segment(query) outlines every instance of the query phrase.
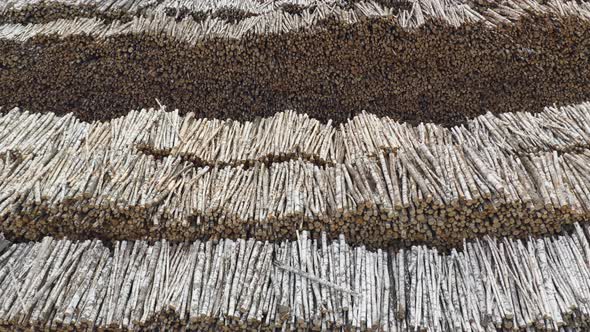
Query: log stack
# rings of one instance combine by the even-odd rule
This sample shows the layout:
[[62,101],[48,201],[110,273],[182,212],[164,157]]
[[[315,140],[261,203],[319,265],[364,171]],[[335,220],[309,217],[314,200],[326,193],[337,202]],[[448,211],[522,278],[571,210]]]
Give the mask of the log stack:
[[2,163],[0,199],[0,229],[12,240],[39,240],[46,235],[76,239],[100,238],[122,240],[140,239],[186,241],[215,238],[253,238],[272,241],[292,239],[296,231],[310,230],[316,237],[324,231],[331,240],[343,233],[353,244],[379,248],[424,242],[445,249],[460,246],[464,240],[489,235],[518,237],[554,234],[568,228],[571,223],[590,219],[590,168],[590,129],[589,103],[559,108],[551,106],[536,114],[522,113],[487,114],[471,120],[465,125],[449,128],[433,125],[412,126],[364,113],[336,127],[290,111],[252,122],[199,119],[192,113],[181,117],[179,111],[166,112],[165,108],[134,111],[123,117],[104,122],[83,122],[71,114],[63,116],[25,112],[15,109],[0,118],[0,151]]
[[408,1],[238,1],[114,0],[54,1],[9,0],[0,5],[0,104],[12,107],[20,106],[36,112],[74,112],[82,120],[109,119],[123,115],[134,107],[150,107],[155,96],[171,107],[206,117],[252,120],[258,116],[267,117],[287,109],[295,109],[323,121],[344,122],[364,109],[372,113],[418,124],[423,121],[452,126],[489,111],[498,113],[537,110],[554,103],[564,105],[590,100],[588,59],[590,7],[587,2],[555,0],[538,2],[526,0],[467,1],[414,0]]
[[144,241],[113,241],[111,250],[98,240],[74,241],[47,237],[36,243],[14,243],[0,249],[0,326],[5,329],[66,330],[91,328],[102,330],[278,330],[318,330],[406,331],[411,330],[454,331],[585,330],[590,322],[590,228],[576,223],[572,234],[541,239],[514,240],[487,237],[465,245],[464,251],[444,253],[420,245],[410,249],[373,251],[349,245],[343,236],[331,243],[325,236],[313,240],[305,231],[295,240],[272,243],[240,239],[174,244],[164,240],[149,244]]
[[0,0],[0,331],[244,331],[585,331],[590,327],[590,2],[555,0],[215,0]]

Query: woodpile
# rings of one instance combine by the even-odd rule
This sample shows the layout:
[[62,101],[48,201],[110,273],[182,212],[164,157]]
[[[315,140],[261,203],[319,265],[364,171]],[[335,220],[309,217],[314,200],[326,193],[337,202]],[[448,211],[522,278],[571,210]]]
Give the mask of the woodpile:
[[0,330],[91,331],[279,331],[576,331],[590,328],[590,101],[590,2],[561,0],[5,0],[0,5]]
[[[318,1],[300,0],[296,1],[288,0],[265,1],[247,0],[228,0],[206,1],[182,0],[7,0],[0,3],[0,24],[11,23],[44,23],[53,21],[58,19],[98,17],[110,22],[116,19],[123,20],[129,20],[133,17],[158,15],[163,14],[178,21],[188,17],[196,21],[204,21],[207,17],[218,18],[233,23],[249,17],[262,15],[270,12],[282,10],[288,13],[300,13],[310,7],[317,5]],[[325,0],[321,4],[341,5],[338,1]]]
[[342,329],[392,331],[426,330],[435,331],[558,331],[585,330],[590,322],[590,228],[576,224],[571,235],[524,240],[485,238],[464,244],[464,250],[444,253],[421,246],[398,250],[369,250],[349,245],[343,236],[331,243],[325,235],[313,240],[304,232],[293,242],[272,243],[238,239],[174,244],[164,240],[149,244],[143,241],[114,241],[111,250],[98,240],[75,241],[46,238],[37,243],[9,244],[0,240],[0,326],[5,329],[66,330],[79,329],[118,330],[252,330],[315,330]]
[[418,148],[422,145],[464,145],[477,149],[496,147],[507,153],[520,154],[556,151],[560,153],[577,152],[590,147],[590,102],[561,107],[546,107],[540,112],[526,112],[495,114],[488,113],[468,121],[462,125],[448,128],[428,123],[414,126],[364,112],[339,125],[325,124],[304,114],[288,111],[278,113],[271,117],[242,122],[229,120],[198,118],[191,111],[185,116],[180,116],[180,110],[167,111],[165,106],[155,109],[131,110],[126,116],[103,122],[97,121],[89,123],[79,120],[71,112],[62,117],[51,113],[43,114],[32,113],[15,108],[0,117],[0,152],[17,151],[22,154],[39,153],[43,149],[51,147],[61,150],[69,147],[79,149],[82,143],[98,148],[102,146],[114,150],[140,151],[160,158],[169,156],[178,157],[199,166],[249,166],[259,162],[267,164],[300,159],[322,166],[354,161],[364,157],[374,158],[383,153],[395,152],[406,147]]
[[[0,4],[0,24],[15,23],[27,24],[30,23],[45,23],[60,19],[65,19],[79,17],[97,17],[109,22],[117,20],[129,21],[134,15],[130,8],[127,10],[116,2],[109,1],[112,5],[105,11],[97,1],[76,1],[68,0],[64,1],[46,0],[7,0]],[[103,7],[108,1],[103,1]]]
[[497,113],[536,109],[555,103],[562,105],[590,100],[588,54],[590,46],[590,10],[587,2],[555,0],[539,2],[531,0],[495,1],[482,5],[478,2],[451,0],[373,1],[238,1],[114,0],[54,1],[10,0],[0,3],[0,103],[10,107],[23,106],[32,111],[73,112],[82,120],[109,119],[120,116],[133,107],[150,107],[155,96],[171,107],[205,117],[251,120],[259,116],[267,117],[286,109],[296,109],[322,121],[344,122],[364,109],[372,113],[414,123],[425,121],[451,126],[489,111]]
[[[364,112],[338,126],[332,126],[330,121],[325,125],[305,115],[299,115],[290,111],[279,113],[272,117],[249,122],[197,119],[192,112],[180,120],[177,113],[165,113],[148,128],[149,135],[135,146],[150,154],[179,156],[200,165],[226,164],[231,165],[279,161],[299,158],[319,164],[333,165],[347,161],[353,161],[363,157],[375,157],[384,152],[392,152],[404,147],[443,144],[465,145],[478,148],[497,147],[507,152],[519,154],[555,151],[562,152],[573,152],[590,146],[590,132],[586,126],[590,121],[590,103],[562,107],[545,107],[542,112],[533,114],[526,112],[495,114],[488,113],[468,121],[463,125],[447,128],[432,124],[422,124],[414,126]],[[170,138],[164,141],[163,136]]]
[[[588,103],[564,108],[549,108],[538,114],[483,115],[464,126],[449,129],[430,125],[410,126],[364,114],[336,128],[292,112],[286,112],[251,123],[197,119],[190,115],[181,118],[178,111],[146,110],[129,112],[129,116],[106,122],[81,122],[72,115],[58,116],[13,110],[0,117],[0,229],[11,239],[39,239],[46,235],[75,238],[190,240],[212,238],[254,238],[262,240],[292,239],[296,231],[326,232],[331,239],[343,233],[352,243],[378,247],[423,242],[445,248],[460,245],[464,239],[475,238],[486,234],[519,237],[557,233],[572,222],[588,220],[590,208],[590,164]],[[372,141],[374,149],[367,148]]]

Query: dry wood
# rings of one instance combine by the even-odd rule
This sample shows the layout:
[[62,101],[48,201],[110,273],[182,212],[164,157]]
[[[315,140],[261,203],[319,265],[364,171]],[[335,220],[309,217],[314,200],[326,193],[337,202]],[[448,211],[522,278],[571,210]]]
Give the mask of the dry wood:
[[[403,241],[421,241],[446,248],[459,246],[463,240],[487,234],[519,237],[557,233],[568,224],[587,219],[590,208],[589,168],[590,153],[581,137],[590,137],[586,103],[572,107],[550,108],[536,115],[505,114],[498,118],[488,115],[473,120],[470,125],[448,130],[431,125],[413,127],[365,113],[336,128],[290,111],[255,122],[204,120],[161,109],[134,111],[127,116],[108,122],[84,123],[71,116],[40,115],[13,110],[0,117],[0,228],[11,239],[36,239],[49,235],[86,239],[97,235],[113,239],[154,239],[189,240],[212,237],[254,237],[261,240],[278,240],[292,237],[297,230],[326,231],[332,239],[342,233],[354,242],[382,248]],[[336,153],[327,155],[317,150],[303,150],[306,138],[328,143]],[[113,261],[113,268],[137,271],[144,262],[133,263]],[[314,298],[301,301],[304,306],[318,297],[312,283],[301,279],[302,287],[314,291]],[[104,319],[116,325],[129,316],[114,317],[104,308]],[[126,285],[126,280],[109,280],[115,292]],[[129,287],[130,296],[144,297],[146,290]],[[339,272],[333,280],[338,282],[349,277],[346,272]],[[183,305],[184,294],[168,293]],[[346,266],[338,255],[332,258],[338,266]],[[301,261],[302,266],[311,272],[310,261]],[[346,307],[349,301],[344,298],[334,298]],[[227,298],[210,304],[217,309]],[[179,146],[192,147],[183,153]],[[546,144],[551,138],[560,144]],[[153,291],[169,291],[158,286]],[[205,280],[205,286],[218,280]],[[471,140],[483,136],[489,140]],[[164,275],[159,282],[169,282]],[[280,131],[293,135],[276,135]]]
[[[362,136],[333,135],[358,152],[383,144],[406,142],[406,137],[379,133],[385,127],[367,116],[347,123],[350,114],[360,115],[363,110],[417,123],[424,121],[453,125],[488,111],[498,113],[524,110],[538,112],[546,105],[571,103],[590,98],[585,79],[589,73],[585,64],[590,13],[590,5],[584,1],[469,0],[372,1],[298,0],[222,0],[214,1],[172,0],[9,0],[0,2],[0,100],[8,106],[25,106],[35,111],[64,113],[72,110],[72,101],[81,101],[74,108],[83,119],[110,118],[123,114],[131,107],[154,104],[155,96],[173,107],[202,116],[251,120],[287,109],[296,109],[328,122],[346,123]],[[319,136],[331,136],[313,125],[296,129],[294,118],[285,117],[281,127],[293,137],[301,137],[301,146],[324,153],[333,153]],[[242,145],[235,155],[224,149],[210,150],[230,160],[261,146],[246,143],[254,128],[229,125],[216,133],[225,143]],[[523,124],[520,131],[507,131],[492,123],[484,129],[499,135],[517,135],[514,141],[533,145],[525,134],[536,126]],[[164,146],[178,138],[174,131],[142,134],[151,142]],[[589,137],[559,124],[551,129],[571,138]],[[291,138],[281,140],[262,134],[278,149],[291,146]],[[424,142],[437,137],[435,129],[423,125],[420,135]],[[560,146],[565,142],[555,140],[549,144]],[[183,128],[173,120],[170,127]],[[407,75],[410,62],[414,75]],[[131,130],[140,127],[120,127]]]
[[344,238],[329,243],[324,233],[320,241],[310,239],[307,232],[301,233],[298,241],[271,243],[248,240],[222,240],[175,244],[159,241],[150,245],[143,242],[114,242],[114,250],[107,249],[100,241],[78,242],[48,238],[38,243],[4,243],[0,261],[0,324],[5,328],[122,329],[158,328],[163,329],[210,328],[252,328],[272,329],[276,327],[314,329],[341,327],[348,329],[398,331],[405,326],[412,329],[442,331],[451,330],[540,329],[574,328],[588,324],[590,289],[587,257],[590,250],[590,227],[576,223],[572,234],[525,240],[485,238],[465,243],[463,250],[443,254],[421,245],[395,251],[368,250],[363,247],[349,247]]

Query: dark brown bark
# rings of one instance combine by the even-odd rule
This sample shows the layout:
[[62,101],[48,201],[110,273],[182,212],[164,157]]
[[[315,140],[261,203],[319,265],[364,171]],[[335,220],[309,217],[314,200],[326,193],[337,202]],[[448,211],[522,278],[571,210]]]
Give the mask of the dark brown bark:
[[74,112],[84,120],[106,119],[122,115],[131,109],[155,105],[155,97],[170,107],[195,112],[202,116],[244,120],[288,109],[305,112],[318,119],[342,121],[363,110],[413,123],[426,122],[454,125],[485,112],[541,111],[545,105],[574,103],[590,99],[590,24],[581,20],[529,17],[513,25],[492,29],[477,25],[466,25],[455,28],[431,22],[415,31],[403,31],[390,19],[373,19],[349,26],[327,21],[313,32],[251,37],[240,40],[206,40],[194,47],[146,36],[121,36],[98,43],[90,37],[72,37],[64,39],[38,37],[21,44],[5,40],[0,42],[0,105],[19,106],[37,112]]

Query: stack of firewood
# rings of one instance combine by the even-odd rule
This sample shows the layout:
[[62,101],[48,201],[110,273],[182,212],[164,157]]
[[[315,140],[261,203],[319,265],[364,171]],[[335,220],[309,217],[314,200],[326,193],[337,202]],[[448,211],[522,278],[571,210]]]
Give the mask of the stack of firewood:
[[0,327],[8,329],[62,330],[81,329],[135,330],[144,329],[172,330],[262,329],[315,330],[342,329],[395,331],[424,330],[440,331],[555,330],[566,328],[583,329],[590,323],[590,228],[576,224],[573,234],[550,238],[522,240],[486,238],[466,244],[463,251],[444,254],[422,246],[396,251],[381,250],[373,251],[349,245],[342,236],[336,241],[330,243],[325,235],[316,240],[304,232],[296,241],[271,244],[252,240],[226,240],[173,244],[164,240],[153,243],[121,241],[112,243],[112,251],[96,239],[79,242],[46,238],[37,243],[10,244],[0,240]]
[[588,54],[590,46],[590,6],[587,2],[556,0],[539,2],[526,0],[494,1],[482,5],[479,1],[414,0],[410,1],[278,1],[114,0],[54,1],[11,0],[0,2],[0,105],[24,106],[33,111],[74,112],[83,120],[111,119],[136,106],[149,107],[155,95],[168,105],[203,117],[249,119],[291,109],[307,113],[319,120],[341,122],[363,109],[376,114],[414,122],[426,121],[449,125],[461,123],[488,110],[496,113],[535,109],[555,103],[563,104],[590,100]]
[[111,239],[189,239],[254,237],[261,240],[291,239],[296,230],[327,232],[332,239],[342,233],[354,243],[380,247],[406,242],[425,242],[447,248],[484,234],[522,237],[560,232],[565,225],[590,218],[589,149],[590,127],[586,104],[561,108],[549,108],[535,115],[511,114],[481,116],[460,127],[444,128],[431,125],[413,127],[363,114],[336,128],[292,112],[279,113],[273,117],[246,123],[181,117],[177,111],[152,110],[132,111],[128,116],[107,122],[83,123],[70,114],[62,117],[13,110],[0,118],[0,229],[14,239],[38,239],[46,235],[86,238],[94,236]]

